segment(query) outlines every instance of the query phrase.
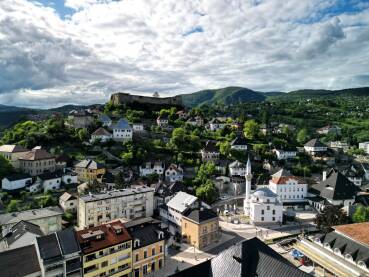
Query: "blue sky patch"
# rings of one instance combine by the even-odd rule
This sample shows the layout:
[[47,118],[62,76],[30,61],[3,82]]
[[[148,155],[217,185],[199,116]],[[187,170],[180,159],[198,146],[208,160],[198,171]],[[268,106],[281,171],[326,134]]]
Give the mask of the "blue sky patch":
[[203,28],[201,26],[197,26],[193,28],[189,31],[184,33],[183,36],[187,36],[190,35],[194,33],[200,33],[204,32]]

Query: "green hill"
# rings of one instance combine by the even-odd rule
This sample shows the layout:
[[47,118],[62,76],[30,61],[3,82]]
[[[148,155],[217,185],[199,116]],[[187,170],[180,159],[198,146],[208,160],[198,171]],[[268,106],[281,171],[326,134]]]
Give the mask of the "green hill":
[[363,87],[359,88],[351,88],[339,90],[320,90],[306,89],[293,91],[279,95],[273,95],[267,98],[270,100],[295,100],[313,98],[324,98],[347,97],[369,97],[369,87]]
[[203,105],[208,104],[223,104],[228,105],[235,104],[243,102],[260,102],[265,100],[266,96],[261,92],[254,91],[246,88],[238,87],[225,87],[227,88],[205,90],[199,91],[194,93],[181,95],[182,97],[183,104],[188,107],[194,107]]

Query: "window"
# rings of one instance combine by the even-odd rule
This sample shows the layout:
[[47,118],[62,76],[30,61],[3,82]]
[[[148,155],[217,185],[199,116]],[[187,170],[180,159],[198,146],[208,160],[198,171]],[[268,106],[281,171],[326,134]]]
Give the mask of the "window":
[[111,261],[111,264],[113,264],[117,263],[117,258],[113,258]]
[[270,206],[267,206],[267,210],[270,210]]
[[101,267],[105,267],[108,266],[108,261],[105,261],[101,263]]
[[163,251],[163,246],[161,244],[159,248],[159,253],[162,253]]
[[275,215],[275,210],[272,210],[272,214]]
[[147,250],[145,250],[144,253],[144,258],[147,258]]
[[153,249],[152,247],[152,255],[153,257],[156,253],[154,252],[156,252],[154,247]]
[[136,254],[135,257],[135,261],[138,261],[139,259],[139,254]]
[[152,262],[151,267],[151,272],[154,272],[155,270],[155,262]]
[[261,217],[261,221],[264,221],[264,217]]
[[161,259],[159,259],[158,264],[159,269],[161,269],[163,266],[163,260]]
[[143,273],[145,276],[148,272],[147,271],[147,265],[144,265],[143,268]]
[[261,210],[261,214],[264,215],[264,210]]
[[272,217],[272,221],[275,221],[275,217]]

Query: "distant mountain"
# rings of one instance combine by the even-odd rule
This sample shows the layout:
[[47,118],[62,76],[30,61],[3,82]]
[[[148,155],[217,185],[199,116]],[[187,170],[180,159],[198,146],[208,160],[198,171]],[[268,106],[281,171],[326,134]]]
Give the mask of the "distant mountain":
[[235,104],[243,102],[260,102],[266,100],[266,96],[264,93],[251,90],[246,88],[238,87],[227,87],[225,88],[204,90],[189,94],[185,94],[181,95],[182,97],[183,104],[188,107],[194,107],[209,104],[209,105],[218,103],[228,105]]
[[324,97],[324,98],[347,97],[354,97],[369,96],[369,87],[362,87],[360,88],[351,88],[339,90],[320,90],[306,89],[293,91],[285,93],[278,95],[273,95],[268,97],[268,99],[273,100],[293,100],[313,98],[320,98]]
[[29,111],[30,109],[19,107],[13,106],[1,105],[0,103],[0,112],[15,112],[20,111],[18,112],[23,111]]

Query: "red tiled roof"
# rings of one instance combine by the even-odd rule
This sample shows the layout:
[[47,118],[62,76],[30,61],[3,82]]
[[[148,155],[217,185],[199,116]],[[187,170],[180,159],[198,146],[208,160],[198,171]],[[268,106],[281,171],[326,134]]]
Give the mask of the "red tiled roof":
[[46,151],[47,150],[41,149],[32,149],[32,150],[26,153],[19,158],[21,160],[40,160],[51,159],[55,157]]
[[289,177],[284,176],[282,177],[276,177],[271,179],[271,183],[272,182],[276,184],[286,184],[289,179],[297,180],[298,184],[303,184],[307,183],[305,182],[299,178],[294,176],[287,176]]
[[[77,238],[81,246],[83,254],[87,254],[112,246],[119,244],[132,239],[123,224],[120,220],[104,224],[94,227],[79,231],[77,231]],[[92,232],[97,232],[104,233],[103,239],[98,240],[83,238]],[[116,226],[122,229],[122,231],[120,234],[116,234],[115,230]]]
[[359,223],[342,225],[333,227],[336,231],[337,232],[341,233],[355,241],[357,241],[368,246],[369,246],[369,222],[365,222],[363,223]]

